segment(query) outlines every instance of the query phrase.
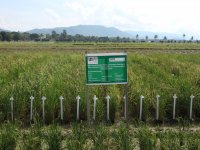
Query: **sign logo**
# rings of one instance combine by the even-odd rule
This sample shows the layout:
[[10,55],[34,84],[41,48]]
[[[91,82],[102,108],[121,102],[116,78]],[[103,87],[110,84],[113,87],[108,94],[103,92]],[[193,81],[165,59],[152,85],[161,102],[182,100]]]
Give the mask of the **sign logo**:
[[98,64],[98,57],[88,57],[88,64]]

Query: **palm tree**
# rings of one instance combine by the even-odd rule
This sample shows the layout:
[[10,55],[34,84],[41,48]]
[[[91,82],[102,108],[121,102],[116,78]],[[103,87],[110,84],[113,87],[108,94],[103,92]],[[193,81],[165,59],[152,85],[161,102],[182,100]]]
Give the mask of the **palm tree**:
[[193,41],[194,37],[192,36],[190,40]]
[[165,35],[163,39],[165,41],[167,41],[167,37]]
[[148,36],[145,37],[146,41],[148,41]]
[[154,38],[155,42],[158,37],[158,35],[154,35]]
[[139,39],[139,35],[137,33],[136,38],[137,42]]
[[185,40],[185,36],[187,35],[183,34],[183,42]]

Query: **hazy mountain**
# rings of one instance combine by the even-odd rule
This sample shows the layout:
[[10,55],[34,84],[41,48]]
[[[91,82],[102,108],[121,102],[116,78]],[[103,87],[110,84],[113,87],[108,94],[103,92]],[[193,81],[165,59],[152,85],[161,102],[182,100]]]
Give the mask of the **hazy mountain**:
[[3,31],[7,31],[9,30],[5,30],[0,28],[0,32]]
[[145,39],[145,38],[147,35],[149,39],[154,39],[154,35],[158,35],[158,39],[163,39],[165,35],[167,38],[168,39],[182,39],[182,35],[171,33],[154,32],[146,31],[122,31],[116,28],[112,27],[106,27],[98,25],[77,25],[79,26],[64,27],[48,28],[50,29],[45,28],[41,29],[34,29],[26,32],[32,33],[43,34],[51,34],[53,30],[60,34],[61,33],[65,30],[67,31],[67,34],[72,35],[80,34],[86,36],[94,36],[103,37],[101,36],[115,37],[119,36],[120,37],[127,37],[135,39],[137,34],[139,35],[139,39]]
[[182,35],[171,33],[157,32],[142,31],[125,31],[130,34],[131,34],[133,38],[136,38],[137,33],[139,35],[139,39],[145,39],[145,38],[147,35],[149,39],[154,39],[154,36],[157,35],[158,37],[158,39],[163,39],[165,35],[167,38],[168,39],[182,39]]
[[119,30],[119,29],[112,27],[106,27],[98,25],[77,25],[79,26],[63,27],[59,27],[47,29],[34,29],[26,32],[32,33],[45,34],[51,34],[53,30],[60,34],[61,33],[65,30],[67,31],[67,34],[72,35],[80,34],[86,36],[94,36],[103,37],[101,36],[115,37],[119,36],[120,37],[132,37],[132,35],[128,33]]

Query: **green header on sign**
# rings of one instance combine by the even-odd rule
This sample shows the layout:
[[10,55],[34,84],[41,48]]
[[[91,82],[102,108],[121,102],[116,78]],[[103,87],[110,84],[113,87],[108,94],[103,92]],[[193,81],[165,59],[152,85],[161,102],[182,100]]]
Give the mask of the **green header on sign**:
[[94,85],[113,84],[127,84],[127,53],[98,53],[94,54],[86,54],[86,84],[90,85]]

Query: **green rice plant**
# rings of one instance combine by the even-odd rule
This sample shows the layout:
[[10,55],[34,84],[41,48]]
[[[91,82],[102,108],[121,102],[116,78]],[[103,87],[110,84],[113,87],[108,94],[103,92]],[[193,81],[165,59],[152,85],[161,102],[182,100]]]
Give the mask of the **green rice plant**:
[[3,150],[15,150],[17,144],[17,140],[19,135],[19,132],[15,125],[12,125],[14,124],[7,122],[9,123],[5,123],[0,126],[0,149]]
[[87,149],[92,146],[93,146],[93,145],[89,139],[88,141],[90,142],[87,142],[89,132],[88,128],[87,128],[81,123],[79,124],[72,124],[72,132],[67,134],[66,137],[67,135],[66,141],[67,145],[66,143],[66,149],[72,150],[81,149]]
[[43,142],[42,131],[40,127],[36,125],[32,125],[30,129],[22,131],[21,135],[22,145],[20,145],[20,148],[23,150],[23,149],[26,150],[33,150],[38,149],[38,150],[42,149]]
[[140,127],[138,130],[136,138],[137,137],[139,140],[140,148],[143,150],[152,150],[156,148],[156,135],[154,133],[150,132],[148,128],[144,127]]
[[61,150],[62,148],[62,144],[64,137],[63,132],[61,128],[55,125],[50,125],[47,130],[45,135],[45,133],[44,132],[43,137],[44,139],[47,144],[48,149],[51,150]]
[[129,150],[132,149],[131,144],[131,133],[130,135],[128,124],[126,124],[122,123],[122,125],[121,123],[117,130],[114,131],[113,135],[112,135],[115,141],[116,146],[117,144],[117,149]]
[[92,130],[89,135],[90,138],[93,142],[93,148],[96,149],[100,150],[105,149],[109,149],[109,131],[104,127],[105,126],[101,124],[99,125],[93,126]]

